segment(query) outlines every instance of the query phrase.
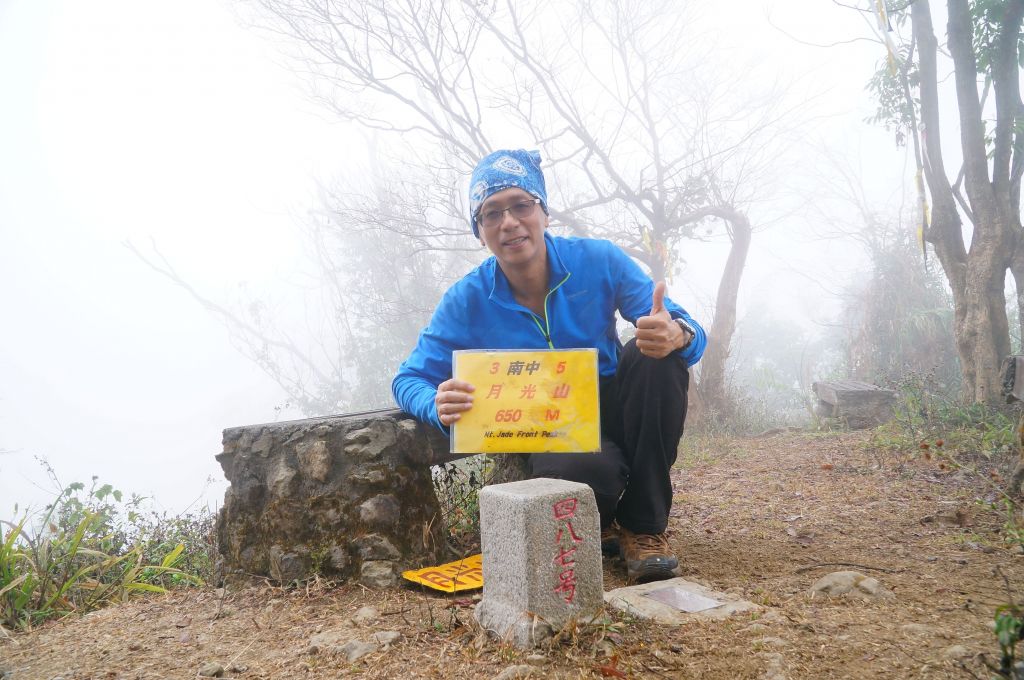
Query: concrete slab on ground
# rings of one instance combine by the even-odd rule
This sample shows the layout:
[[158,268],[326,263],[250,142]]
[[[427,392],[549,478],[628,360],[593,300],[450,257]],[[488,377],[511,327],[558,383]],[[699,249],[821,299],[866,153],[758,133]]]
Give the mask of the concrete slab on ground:
[[[751,613],[761,611],[762,607],[731,594],[716,591],[703,585],[680,578],[665,580],[614,589],[604,594],[604,599],[607,604],[634,616],[653,620],[664,625],[676,625],[697,620],[719,620],[741,612]],[[665,602],[674,600],[680,605],[702,610],[687,612]],[[711,604],[706,600],[714,600],[719,605],[705,608]]]

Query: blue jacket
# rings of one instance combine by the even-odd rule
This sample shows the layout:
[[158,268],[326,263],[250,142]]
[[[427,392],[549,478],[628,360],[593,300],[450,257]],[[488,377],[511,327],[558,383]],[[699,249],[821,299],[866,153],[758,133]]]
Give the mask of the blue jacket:
[[[607,240],[553,237],[545,233],[551,289],[545,301],[546,321],[515,301],[508,281],[493,255],[447,290],[409,357],[400,367],[391,387],[399,408],[447,433],[439,419],[434,401],[438,384],[452,377],[452,351],[466,349],[547,349],[598,348],[600,376],[614,375],[621,346],[615,329],[615,311],[635,326],[636,319],[650,313],[654,286],[650,278],[619,248]],[[666,297],[663,303],[673,318],[683,318],[694,330],[697,336],[680,354],[689,367],[699,361],[707,342],[705,332],[684,309]]]

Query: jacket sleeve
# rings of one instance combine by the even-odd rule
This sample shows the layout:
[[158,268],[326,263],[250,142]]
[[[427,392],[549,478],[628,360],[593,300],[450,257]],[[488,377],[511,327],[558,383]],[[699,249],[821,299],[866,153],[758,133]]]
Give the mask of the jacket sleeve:
[[[623,318],[635,326],[639,317],[649,315],[653,300],[654,283],[629,256],[616,245],[609,243],[609,265],[615,288],[616,306]],[[685,349],[679,350],[680,355],[690,367],[699,361],[707,345],[707,335],[702,326],[694,320],[686,310],[666,296],[663,303],[673,319],[681,318],[695,331],[695,337]]]
[[435,399],[438,385],[452,376],[452,351],[458,348],[454,341],[454,331],[459,327],[450,312],[451,306],[446,296],[436,309],[429,324],[420,334],[415,347],[407,360],[400,366],[392,384],[393,397],[399,407],[422,422],[431,424],[447,435],[451,429],[441,424],[436,408]]

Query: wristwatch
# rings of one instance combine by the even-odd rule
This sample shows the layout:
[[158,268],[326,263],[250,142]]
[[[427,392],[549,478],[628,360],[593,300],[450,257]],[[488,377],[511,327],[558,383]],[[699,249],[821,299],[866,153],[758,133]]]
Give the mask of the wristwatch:
[[694,330],[686,321],[681,318],[674,318],[673,320],[688,337],[681,349],[684,350],[692,343],[696,335]]

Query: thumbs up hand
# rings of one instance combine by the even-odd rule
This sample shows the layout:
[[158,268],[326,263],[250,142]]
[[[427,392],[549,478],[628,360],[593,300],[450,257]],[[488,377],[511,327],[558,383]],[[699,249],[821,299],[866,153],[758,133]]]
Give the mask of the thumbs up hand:
[[673,351],[683,347],[687,339],[686,334],[680,326],[674,321],[664,305],[664,300],[666,285],[664,281],[659,281],[655,286],[652,299],[652,307],[649,315],[638,318],[636,324],[636,338],[637,348],[646,356],[657,359],[663,358]]

